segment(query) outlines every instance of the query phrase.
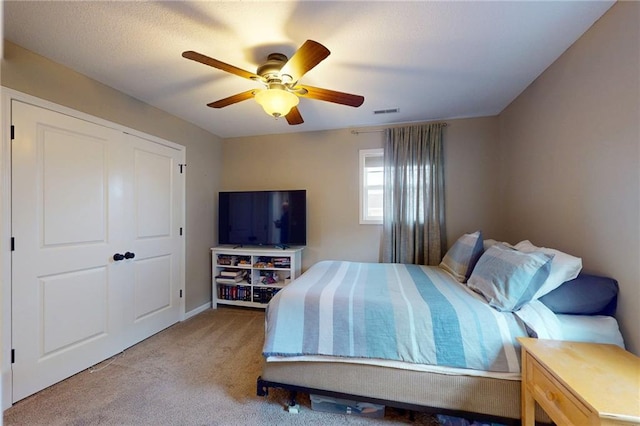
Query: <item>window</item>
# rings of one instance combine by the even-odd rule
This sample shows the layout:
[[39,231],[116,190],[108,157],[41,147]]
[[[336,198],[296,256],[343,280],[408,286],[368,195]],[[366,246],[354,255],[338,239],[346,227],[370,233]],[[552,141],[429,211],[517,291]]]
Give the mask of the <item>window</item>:
[[360,224],[382,224],[383,216],[383,149],[372,149],[360,150],[360,160],[359,164],[360,178]]

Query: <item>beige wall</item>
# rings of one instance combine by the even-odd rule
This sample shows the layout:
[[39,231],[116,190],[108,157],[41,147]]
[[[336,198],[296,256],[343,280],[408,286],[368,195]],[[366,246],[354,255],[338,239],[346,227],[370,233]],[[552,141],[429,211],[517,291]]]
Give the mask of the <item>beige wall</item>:
[[497,116],[471,119],[449,120],[444,136],[445,148],[445,195],[447,242],[450,247],[461,234],[482,230],[484,238],[502,239],[504,235],[502,231],[500,197],[498,182],[500,166],[499,147],[499,129]]
[[[356,135],[345,129],[341,130],[227,139],[223,143],[222,190],[306,189],[308,201],[308,243],[303,255],[303,270],[321,259],[343,259],[361,261],[379,261],[381,225],[359,225],[359,181],[358,177],[359,149],[382,148],[385,135],[370,128]],[[499,224],[495,214],[498,192],[494,183],[497,179],[498,159],[496,155],[498,144],[498,117],[450,120],[445,130],[446,214],[448,237],[450,245],[460,234],[481,229],[488,235],[497,235]]]
[[640,66],[640,2],[618,2],[582,37],[567,51],[500,115],[501,152],[504,158],[503,182],[506,238],[513,242],[526,238],[539,245],[557,248],[582,257],[584,271],[612,276],[619,281],[620,291],[618,318],[629,349],[640,355],[640,195]]
[[202,129],[139,101],[87,77],[9,42],[4,43],[4,58],[1,65],[1,82],[3,86],[65,106],[109,121],[177,143],[186,147],[186,279],[185,292],[187,312],[210,302],[211,295],[210,260],[210,249],[218,239],[214,220],[219,179],[221,142],[218,138]]
[[307,246],[303,253],[303,271],[320,259],[338,259],[368,261],[378,261],[380,225],[358,225],[358,150],[364,148],[381,147],[381,133],[353,135],[347,130],[315,132],[229,139],[222,142],[223,161],[220,190],[307,189]]

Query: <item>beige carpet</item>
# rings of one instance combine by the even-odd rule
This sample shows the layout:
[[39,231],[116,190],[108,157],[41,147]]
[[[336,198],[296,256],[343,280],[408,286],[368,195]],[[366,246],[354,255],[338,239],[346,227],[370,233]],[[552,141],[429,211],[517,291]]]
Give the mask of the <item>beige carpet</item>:
[[264,326],[264,311],[227,308],[209,310],[174,326],[128,349],[123,353],[19,402],[4,412],[4,425],[302,425],[375,424],[388,425],[407,424],[438,425],[434,418],[417,412],[413,423],[407,414],[388,408],[384,419],[370,419],[353,416],[325,413],[311,410],[308,395],[300,394],[298,400],[301,406],[300,414],[290,414],[285,410],[288,392],[271,389],[268,398],[256,397],[256,379],[260,373]]

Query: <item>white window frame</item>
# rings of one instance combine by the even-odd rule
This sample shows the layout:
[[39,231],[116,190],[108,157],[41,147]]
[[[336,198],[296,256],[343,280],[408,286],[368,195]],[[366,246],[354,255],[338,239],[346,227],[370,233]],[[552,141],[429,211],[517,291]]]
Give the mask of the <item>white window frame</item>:
[[367,170],[366,164],[369,157],[380,157],[381,161],[383,159],[384,151],[381,147],[374,149],[364,149],[359,151],[359,224],[374,224],[379,225],[383,223],[383,219],[382,216],[378,217],[369,216],[367,207],[368,205],[368,190],[375,187],[383,190],[383,185],[369,185],[366,178]]

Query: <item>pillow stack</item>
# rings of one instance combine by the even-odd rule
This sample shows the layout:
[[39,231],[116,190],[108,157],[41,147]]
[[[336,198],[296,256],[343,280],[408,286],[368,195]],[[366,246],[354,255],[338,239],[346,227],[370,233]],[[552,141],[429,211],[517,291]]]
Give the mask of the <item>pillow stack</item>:
[[446,270],[458,280],[483,296],[491,306],[501,311],[516,311],[529,302],[540,298],[556,289],[562,284],[577,277],[582,267],[581,259],[554,249],[534,246],[528,239],[513,246],[493,240],[483,241],[481,231],[470,234],[465,234],[457,240],[440,263],[440,267]]

